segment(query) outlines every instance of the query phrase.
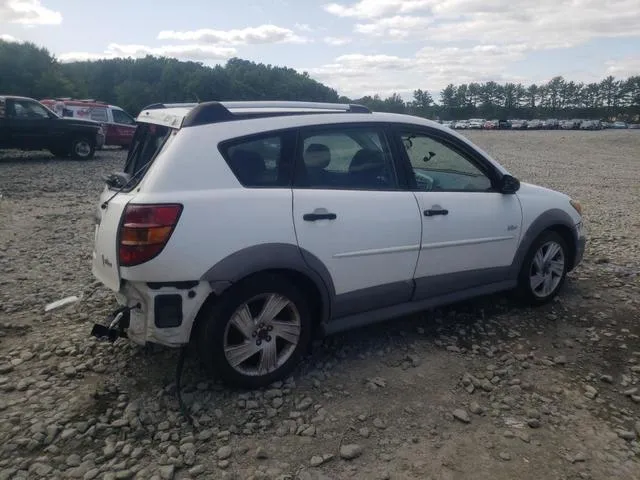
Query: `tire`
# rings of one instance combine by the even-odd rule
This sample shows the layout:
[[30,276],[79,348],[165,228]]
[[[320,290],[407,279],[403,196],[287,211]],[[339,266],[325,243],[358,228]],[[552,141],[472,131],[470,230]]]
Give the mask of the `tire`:
[[[233,286],[206,311],[197,333],[197,346],[199,357],[210,374],[221,378],[225,383],[242,388],[254,389],[266,386],[289,375],[298,364],[311,339],[312,321],[305,295],[285,278],[279,275],[258,274]],[[260,316],[268,302],[272,306],[286,304],[271,320],[266,316],[263,323],[257,323]],[[234,354],[241,362],[235,363],[229,357]],[[280,330],[284,337],[279,336],[276,330]]]
[[[518,279],[517,294],[526,304],[535,306],[545,304],[553,300],[561,289],[566,279],[569,252],[566,242],[558,233],[551,231],[545,231],[533,243],[524,260]],[[540,271],[543,277],[537,276],[535,281],[534,276],[539,275]],[[546,254],[551,254],[550,258],[545,258]]]
[[95,142],[93,142],[89,139],[85,137],[77,137],[72,140],[70,146],[70,151],[72,158],[82,160],[88,160],[93,158],[95,151]]

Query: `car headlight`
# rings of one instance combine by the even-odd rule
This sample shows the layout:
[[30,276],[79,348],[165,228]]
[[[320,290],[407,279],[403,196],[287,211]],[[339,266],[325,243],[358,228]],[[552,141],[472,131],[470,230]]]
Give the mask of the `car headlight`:
[[583,215],[583,211],[581,203],[578,201],[571,199],[570,202],[571,206],[578,212],[578,214],[582,216]]

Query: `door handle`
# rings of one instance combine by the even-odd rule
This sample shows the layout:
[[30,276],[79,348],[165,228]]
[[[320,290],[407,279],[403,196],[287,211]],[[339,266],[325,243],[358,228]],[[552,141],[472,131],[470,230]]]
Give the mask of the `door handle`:
[[334,213],[308,213],[303,215],[303,220],[308,221],[314,221],[326,219],[331,220],[337,219],[337,215]]
[[424,216],[431,217],[429,216],[442,215],[448,215],[449,211],[446,209],[426,209],[428,210],[424,210]]

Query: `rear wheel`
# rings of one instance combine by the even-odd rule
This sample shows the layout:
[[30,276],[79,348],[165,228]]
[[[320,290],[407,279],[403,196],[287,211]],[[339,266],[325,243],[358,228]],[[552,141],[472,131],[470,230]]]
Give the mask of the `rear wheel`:
[[550,302],[558,293],[565,282],[568,262],[568,248],[563,238],[555,232],[548,231],[540,235],[532,245],[524,261],[518,280],[518,293],[525,302],[532,305],[540,305]]
[[85,160],[91,159],[95,152],[95,143],[90,141],[87,137],[78,137],[73,139],[70,146],[71,156],[76,159]]
[[268,385],[287,376],[297,365],[310,339],[312,323],[305,296],[284,277],[277,275],[256,275],[232,287],[212,307],[201,325],[197,340],[199,356],[211,373],[222,378],[226,382],[242,388],[257,388]]

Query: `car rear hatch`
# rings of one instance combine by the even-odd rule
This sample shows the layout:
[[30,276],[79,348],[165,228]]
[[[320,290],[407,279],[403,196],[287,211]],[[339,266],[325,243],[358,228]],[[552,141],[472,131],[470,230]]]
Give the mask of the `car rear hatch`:
[[108,288],[115,291],[119,291],[121,286],[121,275],[119,257],[119,248],[122,219],[127,205],[132,201],[146,174],[160,152],[166,147],[176,130],[168,126],[149,123],[139,123],[131,143],[123,172],[117,172],[105,178],[106,184],[100,196],[100,200],[96,210],[95,219],[94,248],[92,262],[92,274]]

